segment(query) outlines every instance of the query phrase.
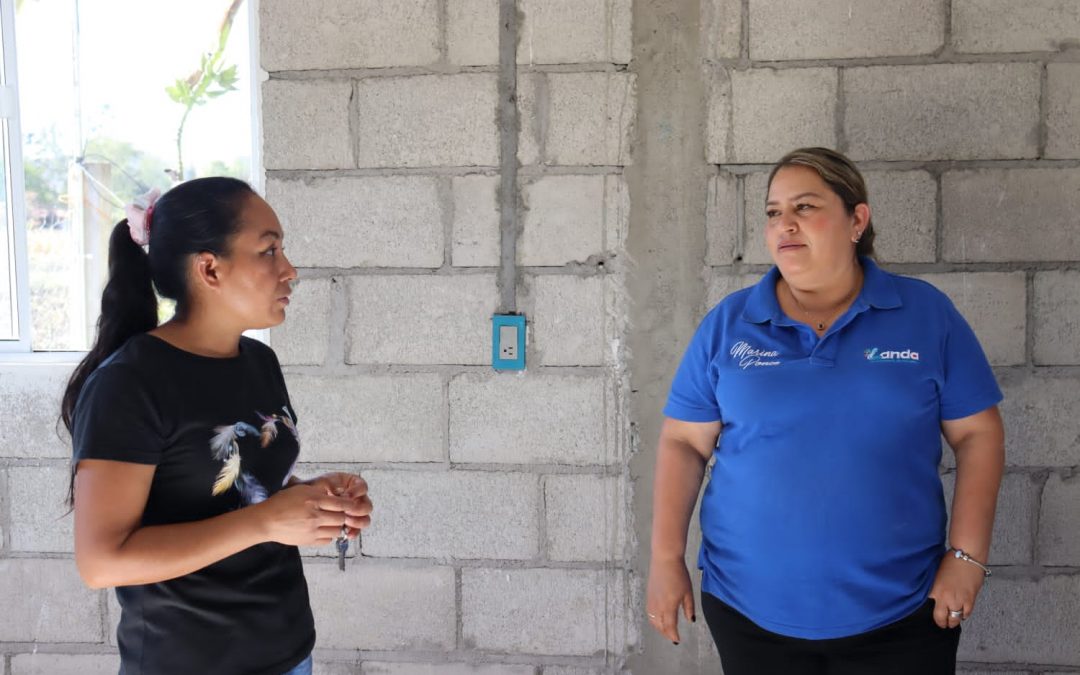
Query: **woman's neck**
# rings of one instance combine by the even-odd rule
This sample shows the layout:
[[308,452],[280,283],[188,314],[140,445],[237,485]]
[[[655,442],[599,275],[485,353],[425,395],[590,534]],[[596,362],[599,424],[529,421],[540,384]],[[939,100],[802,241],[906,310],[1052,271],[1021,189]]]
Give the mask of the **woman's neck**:
[[786,289],[797,305],[807,312],[819,314],[829,314],[845,307],[853,301],[861,288],[863,280],[862,266],[854,260],[850,267],[820,285],[811,285],[797,278],[789,280],[785,277],[781,282],[786,285]]
[[775,292],[781,309],[787,316],[811,327],[818,336],[824,336],[839,317],[849,308],[861,289],[863,277],[861,265],[855,263],[851,269],[838,274],[834,280],[816,287],[801,286],[798,277],[792,283],[782,277],[777,283]]
[[178,348],[198,355],[216,358],[226,358],[238,355],[241,331],[223,329],[220,324],[196,313],[179,318],[174,318],[150,331],[150,333]]

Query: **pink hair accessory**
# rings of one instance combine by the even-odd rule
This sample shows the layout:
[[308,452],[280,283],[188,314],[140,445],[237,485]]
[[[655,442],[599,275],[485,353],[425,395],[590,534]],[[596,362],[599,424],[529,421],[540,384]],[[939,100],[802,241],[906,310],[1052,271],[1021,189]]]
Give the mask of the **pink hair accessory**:
[[159,189],[153,188],[146,193],[135,198],[134,202],[125,206],[125,212],[131,237],[134,242],[142,247],[149,244],[152,216],[155,204],[161,193]]

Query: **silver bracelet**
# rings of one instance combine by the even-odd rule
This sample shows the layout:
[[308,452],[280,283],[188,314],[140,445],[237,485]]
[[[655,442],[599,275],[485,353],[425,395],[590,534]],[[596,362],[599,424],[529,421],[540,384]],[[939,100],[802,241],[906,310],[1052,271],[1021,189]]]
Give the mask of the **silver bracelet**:
[[954,548],[950,548],[949,551],[956,558],[972,564],[980,568],[983,572],[985,577],[989,577],[993,574],[987,566],[971,557],[969,554],[960,549]]

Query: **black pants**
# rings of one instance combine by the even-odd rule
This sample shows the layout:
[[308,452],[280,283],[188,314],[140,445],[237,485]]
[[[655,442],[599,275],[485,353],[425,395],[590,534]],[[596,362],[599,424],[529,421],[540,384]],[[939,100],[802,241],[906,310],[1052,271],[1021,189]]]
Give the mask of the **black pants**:
[[934,601],[929,600],[912,614],[892,624],[855,636],[833,639],[811,640],[788,637],[766,631],[729,606],[710,594],[702,593],[702,610],[720,654],[724,675],[954,675],[960,628],[940,629],[932,619]]

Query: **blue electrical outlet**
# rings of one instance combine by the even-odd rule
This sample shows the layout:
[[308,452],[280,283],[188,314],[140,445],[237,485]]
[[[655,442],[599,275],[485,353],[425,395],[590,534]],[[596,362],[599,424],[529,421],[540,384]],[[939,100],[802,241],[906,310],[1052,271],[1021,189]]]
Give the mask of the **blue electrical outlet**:
[[493,329],[492,338],[492,365],[495,370],[506,371],[520,371],[525,369],[525,348],[526,316],[517,314],[493,315],[492,324]]

